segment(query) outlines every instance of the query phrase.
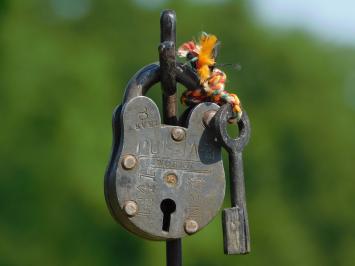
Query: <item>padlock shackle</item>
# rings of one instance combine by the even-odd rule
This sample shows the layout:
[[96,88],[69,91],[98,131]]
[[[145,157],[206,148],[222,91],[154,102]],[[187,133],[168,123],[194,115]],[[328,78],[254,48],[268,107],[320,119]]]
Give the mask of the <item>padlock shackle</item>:
[[145,95],[148,90],[161,79],[159,78],[160,72],[159,74],[160,70],[159,64],[155,63],[152,63],[142,68],[138,71],[136,73],[129,81],[126,86],[123,99],[123,104],[134,98],[134,97],[141,96]]
[[[123,104],[138,96],[144,96],[150,88],[160,81],[160,67],[159,63],[153,63],[146,66],[141,69],[131,78],[126,87],[123,100]],[[190,90],[194,90],[201,86],[197,74],[192,70],[181,63],[177,63],[175,71],[176,81],[183,85]]]

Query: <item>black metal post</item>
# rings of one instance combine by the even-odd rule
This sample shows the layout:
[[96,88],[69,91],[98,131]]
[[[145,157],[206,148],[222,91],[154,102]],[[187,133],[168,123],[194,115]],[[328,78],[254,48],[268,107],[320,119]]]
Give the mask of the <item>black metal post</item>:
[[170,240],[166,241],[166,265],[169,266],[181,266],[182,264],[182,246],[181,239],[176,239],[174,240]]
[[[159,46],[160,76],[163,95],[163,120],[165,124],[173,125],[177,125],[178,121],[177,116],[177,104],[176,81],[176,56],[175,52],[176,34],[176,15],[174,10],[166,10],[162,12],[160,20],[161,36],[160,35],[161,42]],[[166,240],[166,266],[182,266],[182,248],[181,239]]]
[[160,35],[161,42],[159,46],[160,74],[161,83],[163,91],[163,118],[165,124],[173,125],[177,125],[177,106],[176,83],[176,55],[175,51],[176,33],[176,16],[174,11],[170,10],[166,10],[162,12],[160,20],[161,32],[161,37]]

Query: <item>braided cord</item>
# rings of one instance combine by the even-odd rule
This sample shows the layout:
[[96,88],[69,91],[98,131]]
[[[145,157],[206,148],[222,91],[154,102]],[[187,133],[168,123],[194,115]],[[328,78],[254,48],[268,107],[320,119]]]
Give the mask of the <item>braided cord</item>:
[[188,106],[208,101],[216,103],[220,105],[227,103],[231,104],[235,113],[239,119],[242,113],[240,100],[236,94],[227,92],[225,89],[225,84],[227,77],[225,73],[219,69],[215,67],[215,55],[214,50],[218,42],[217,36],[205,33],[202,33],[198,44],[193,41],[185,43],[178,48],[178,56],[187,58],[192,65],[192,66],[196,71],[200,79],[201,87],[193,90],[186,90],[181,97],[181,102]]
[[182,94],[181,101],[184,104],[188,106],[197,104],[203,102],[210,101],[216,103],[219,105],[226,103],[232,104],[234,112],[241,113],[241,104],[239,99],[237,95],[233,93],[229,93],[225,90],[226,74],[218,68],[214,68],[210,76],[206,81],[202,83],[203,87],[202,89],[200,88],[193,90],[187,90]]

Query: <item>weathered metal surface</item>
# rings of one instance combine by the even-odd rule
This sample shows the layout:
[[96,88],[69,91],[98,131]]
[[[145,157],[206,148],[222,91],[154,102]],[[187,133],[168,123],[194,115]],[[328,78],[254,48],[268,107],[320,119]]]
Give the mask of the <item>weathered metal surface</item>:
[[[107,181],[107,191],[112,213],[120,223],[133,233],[146,238],[158,240],[181,238],[187,234],[185,223],[193,219],[198,225],[198,230],[207,225],[216,214],[221,206],[225,192],[225,182],[223,164],[221,158],[221,147],[216,142],[214,133],[204,126],[203,119],[205,112],[219,108],[216,104],[204,103],[194,108],[190,114],[187,128],[177,127],[161,124],[159,110],[152,100],[143,96],[134,98],[124,105],[120,117],[121,130],[119,151],[113,163],[114,167]],[[128,215],[124,210],[125,202],[135,202],[139,209],[134,216]],[[171,133],[174,128],[185,131],[185,137],[178,141],[174,140]],[[127,169],[122,162],[128,156],[134,157],[137,161],[135,166]],[[176,184],[168,183],[166,177],[166,176],[176,176]],[[167,206],[161,205],[167,202]],[[170,205],[174,205],[173,209]]]
[[219,109],[214,117],[214,126],[218,139],[223,146],[229,153],[229,166],[230,182],[231,200],[232,208],[226,209],[225,208],[222,214],[222,220],[224,240],[224,252],[227,254],[246,254],[250,252],[250,238],[248,218],[246,203],[242,153],[243,149],[248,142],[250,137],[250,123],[246,111],[243,109],[243,115],[238,123],[239,131],[239,138],[234,139],[229,136],[227,130],[227,126],[228,120],[234,116],[231,104],[226,104]]
[[[126,225],[125,227],[132,232],[130,223],[121,219],[122,214],[121,207],[117,203],[117,196],[114,187],[115,187],[116,171],[118,156],[120,156],[122,136],[122,121],[121,116],[123,107],[126,103],[139,96],[143,95],[155,84],[160,81],[160,68],[159,64],[154,63],[144,67],[135,74],[128,83],[125,90],[123,104],[117,107],[113,114],[112,124],[113,130],[113,141],[110,161],[105,174],[105,196],[107,205],[113,217],[122,224]],[[189,89],[193,89],[200,86],[198,77],[196,75],[191,69],[177,62],[176,73],[176,80]],[[184,112],[182,121],[179,123],[186,126],[187,122],[188,112]],[[140,236],[152,239],[161,239],[158,237],[154,237],[150,235],[145,235],[143,231]]]
[[173,125],[177,125],[177,106],[176,83],[176,43],[176,16],[175,11],[171,10],[165,10],[162,14],[160,19],[161,37],[160,35],[161,42],[158,48],[159,52],[160,72],[161,82],[163,95],[163,119],[165,124]]
[[244,228],[245,224],[244,219],[245,215],[243,212],[244,208],[235,207],[230,208],[222,210],[222,221],[224,240],[224,253],[229,255],[234,254],[243,254],[247,253],[247,249],[245,244],[247,243],[246,234],[242,233],[245,229]]

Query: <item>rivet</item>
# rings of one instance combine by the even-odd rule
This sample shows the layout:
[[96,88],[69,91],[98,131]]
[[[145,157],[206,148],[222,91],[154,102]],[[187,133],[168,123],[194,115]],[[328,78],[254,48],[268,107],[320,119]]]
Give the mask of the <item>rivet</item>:
[[190,220],[186,220],[185,223],[184,228],[185,226],[185,232],[188,234],[193,234],[197,232],[199,228],[199,226],[197,222],[195,220],[189,219]]
[[171,130],[171,134],[172,138],[176,141],[182,141],[185,137],[185,130],[181,128],[177,127],[175,127]]
[[123,168],[127,170],[133,169],[135,166],[137,162],[136,158],[132,155],[126,155],[122,158],[122,162],[121,163]]
[[134,216],[136,215],[138,211],[138,207],[136,203],[136,202],[129,200],[131,201],[127,201],[124,205],[124,209],[125,213],[129,216]]
[[177,176],[173,173],[169,173],[164,177],[165,183],[169,186],[176,186],[177,182]]

